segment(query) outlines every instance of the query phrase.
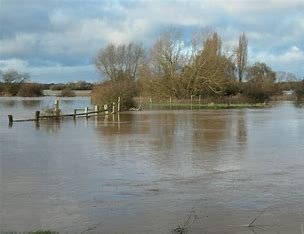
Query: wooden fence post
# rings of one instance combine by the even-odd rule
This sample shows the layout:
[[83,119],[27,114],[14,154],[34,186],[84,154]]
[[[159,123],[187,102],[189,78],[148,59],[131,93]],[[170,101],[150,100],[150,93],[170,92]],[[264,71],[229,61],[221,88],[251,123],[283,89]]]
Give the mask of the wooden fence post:
[[120,97],[118,97],[117,110],[117,112],[120,112]]
[[9,123],[12,124],[13,122],[13,115],[8,115]]
[[149,101],[149,107],[151,111],[152,108],[152,98],[150,96]]
[[115,112],[115,102],[113,102],[112,105],[112,114],[116,113]]
[[88,109],[90,108],[86,107],[85,110],[85,114],[86,118],[90,117],[88,115]]
[[95,115],[98,115],[99,113],[98,114],[99,110],[99,106],[97,105],[94,106],[94,111],[96,112]]
[[109,112],[108,111],[108,105],[106,103],[104,106],[104,111],[107,116]]
[[59,108],[59,100],[56,99],[55,102],[55,110],[58,110]]
[[36,111],[35,116],[35,120],[38,121],[39,121],[40,115],[40,111]]
[[120,131],[120,113],[117,114],[117,120],[118,128]]
[[55,115],[59,117],[60,115],[59,100],[56,99],[55,102],[54,109]]
[[193,100],[193,96],[192,94],[190,98],[191,100],[191,108],[192,110]]
[[199,95],[199,108],[200,110],[201,100],[201,95]]

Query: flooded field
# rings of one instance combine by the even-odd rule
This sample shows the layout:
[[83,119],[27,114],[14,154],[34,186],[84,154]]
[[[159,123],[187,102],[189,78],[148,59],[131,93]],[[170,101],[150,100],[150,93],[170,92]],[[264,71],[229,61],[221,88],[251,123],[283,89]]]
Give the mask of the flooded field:
[[[127,112],[112,116],[84,119],[66,119],[60,122],[41,121],[39,125],[33,122],[15,123],[12,127],[8,126],[7,114],[13,114],[15,119],[33,117],[35,112],[53,104],[55,96],[34,99],[0,98],[0,232],[19,231],[31,231],[40,229],[74,233],[170,233],[179,227],[190,233],[302,233],[304,220],[304,108],[297,108],[290,102],[279,103],[269,109],[160,111]],[[60,103],[64,113],[72,113],[74,108],[81,108],[91,105],[88,97],[61,99]],[[250,228],[246,226],[260,215]]]

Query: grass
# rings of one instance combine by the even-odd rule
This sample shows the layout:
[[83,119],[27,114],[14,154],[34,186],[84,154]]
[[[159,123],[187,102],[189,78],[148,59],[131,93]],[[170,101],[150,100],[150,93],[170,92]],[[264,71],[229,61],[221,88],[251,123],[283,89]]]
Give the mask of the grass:
[[59,232],[52,231],[48,230],[36,230],[38,231],[23,232],[13,232],[15,231],[7,232],[0,232],[2,234],[2,233],[5,234],[3,233],[8,234],[59,234]]
[[29,234],[58,234],[58,232],[51,231],[47,230],[36,230],[38,231],[29,232]]
[[76,94],[73,90],[69,89],[63,89],[63,91],[62,89],[58,95],[57,93],[57,97],[75,97],[76,95]]
[[242,96],[224,97],[212,97],[208,98],[208,97],[200,99],[196,96],[192,96],[194,97],[190,99],[176,99],[170,98],[162,99],[158,98],[142,97],[135,97],[134,100],[137,107],[141,106],[144,109],[149,110],[147,109],[162,110],[177,110],[198,109],[234,109],[257,108],[268,108],[272,106],[267,102],[259,103],[253,102],[249,99]]
[[173,104],[167,103],[154,103],[150,105],[148,104],[144,104],[143,107],[145,109],[149,109],[150,107],[153,109],[234,109],[255,108],[269,108],[271,105],[267,103],[246,103],[236,104],[216,103],[202,104],[198,104],[182,103],[171,103]]

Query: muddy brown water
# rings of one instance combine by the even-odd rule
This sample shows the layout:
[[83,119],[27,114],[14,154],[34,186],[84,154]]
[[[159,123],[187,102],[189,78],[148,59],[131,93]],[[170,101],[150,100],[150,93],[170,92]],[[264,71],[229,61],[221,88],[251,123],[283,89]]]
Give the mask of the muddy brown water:
[[[12,113],[15,118],[32,117],[35,111],[54,104],[54,96],[34,99],[8,98],[0,98],[0,232],[17,231],[30,231],[42,229],[73,233],[168,233],[180,226],[190,233],[300,233],[304,222],[304,109],[296,107],[290,102],[278,103],[269,109],[160,111],[127,112],[112,116],[77,120],[67,119],[60,122],[43,121],[38,125],[32,122],[24,123],[14,123],[13,127],[8,127],[7,114]],[[72,112],[74,108],[84,107],[90,105],[89,98],[77,98],[61,99],[61,105],[64,112]],[[260,212],[264,212],[250,228],[246,227]]]

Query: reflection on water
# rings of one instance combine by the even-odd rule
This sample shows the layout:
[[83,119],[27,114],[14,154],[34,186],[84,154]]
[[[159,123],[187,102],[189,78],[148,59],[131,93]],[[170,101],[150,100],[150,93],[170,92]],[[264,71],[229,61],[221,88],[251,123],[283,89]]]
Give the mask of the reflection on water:
[[2,101],[1,100],[1,105],[4,107],[14,107],[15,106],[17,102],[14,100],[7,99]]
[[21,102],[24,107],[27,108],[39,107],[41,103],[41,100],[22,100]]
[[240,141],[240,144],[245,144],[247,140],[247,135],[246,120],[246,116],[244,111],[239,111],[237,114],[237,138],[239,143]]
[[211,113],[204,116],[204,115],[195,119],[194,124],[194,128],[196,129],[195,136],[196,141],[195,141],[197,146],[202,148],[202,150],[217,150],[217,148],[223,144],[224,140],[229,138],[231,133],[232,121],[233,116],[229,115],[230,116],[224,116],[220,113],[210,118],[213,114]]
[[297,101],[293,102],[295,107],[300,108],[304,108],[304,101]]
[[69,99],[65,99],[67,100],[61,100],[61,104],[62,103],[69,105],[73,105],[71,104],[75,103],[75,100]]
[[123,121],[121,121],[120,113],[119,115],[115,114],[117,115],[111,115],[107,116],[101,115],[94,119],[96,126],[97,131],[98,131],[103,135],[108,135],[110,136],[116,134],[131,134],[132,132],[132,124],[124,124],[127,123],[132,123],[134,119],[134,115],[129,114],[125,115],[124,116]]
[[[281,103],[271,109],[237,110],[152,111],[128,112],[106,116],[99,116],[88,118],[67,118],[61,121],[48,121],[16,123],[10,128],[7,127],[7,111],[17,115],[31,116],[34,109],[53,103],[54,99],[42,98],[39,103],[24,105],[22,100],[16,100],[13,107],[3,105],[4,101],[0,99],[0,203],[0,231],[28,231],[40,229],[51,229],[57,231],[79,233],[96,226],[95,233],[168,233],[179,224],[194,206],[197,217],[190,230],[194,233],[246,233],[250,232],[243,224],[251,221],[260,210],[271,207],[256,223],[265,227],[265,231],[254,230],[258,233],[297,233],[303,220],[304,200],[303,172],[304,130],[304,109],[287,102]],[[61,103],[64,112],[90,105],[90,100],[75,98]]]
[[227,111],[204,111],[203,115],[200,111],[186,112],[165,111],[159,112],[154,112],[128,113],[120,114],[120,118],[116,115],[107,117],[99,117],[98,121],[104,124],[97,124],[97,130],[103,135],[115,136],[115,134],[149,134],[153,143],[159,147],[171,148],[173,144],[178,144],[180,139],[178,137],[182,135],[184,140],[188,140],[193,142],[194,146],[203,150],[205,148],[209,151],[216,151],[218,147],[221,147],[225,144],[237,144],[246,145],[247,136],[246,115],[246,110]]
[[43,131],[49,134],[55,135],[59,132],[61,125],[61,120],[58,120],[54,119],[52,120],[43,120],[35,123],[36,130]]

